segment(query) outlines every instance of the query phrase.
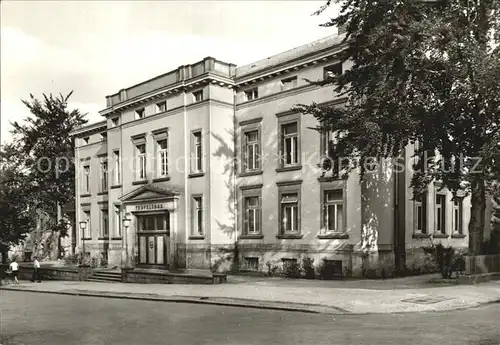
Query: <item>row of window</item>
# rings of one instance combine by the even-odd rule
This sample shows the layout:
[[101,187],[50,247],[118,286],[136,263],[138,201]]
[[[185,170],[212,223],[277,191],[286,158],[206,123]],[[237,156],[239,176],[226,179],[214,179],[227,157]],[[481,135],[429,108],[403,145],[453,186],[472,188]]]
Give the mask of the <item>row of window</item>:
[[[100,209],[98,238],[107,238],[109,235],[109,213],[108,209]],[[91,218],[91,211],[86,209],[83,213],[83,218],[87,223],[83,234],[80,236],[85,239],[92,239],[93,235]],[[113,231],[112,236],[117,238],[121,237],[121,223],[120,212],[119,208],[115,207],[113,214]]]
[[[294,187],[285,187],[279,190],[279,207],[278,211],[279,229],[279,235],[301,235],[300,198],[300,186]],[[345,226],[345,212],[343,194],[343,190],[339,189],[323,191],[321,206],[321,230],[322,234],[335,233],[343,233],[346,231]],[[251,236],[256,235],[262,235],[262,204],[261,191],[257,189],[255,190],[244,190],[242,199],[243,219],[243,234]]]
[[[335,75],[341,75],[343,72],[342,67],[342,63],[338,63],[324,67],[323,72],[323,78],[327,79]],[[298,87],[298,76],[292,76],[283,79],[280,81],[281,87],[281,91],[289,90]],[[245,91],[245,97],[247,101],[250,101],[259,98],[258,88],[254,87]]]
[[[154,142],[155,146],[155,174],[156,178],[168,177],[168,152],[169,146],[167,132],[154,134],[155,138]],[[134,139],[134,162],[135,180],[139,181],[147,179],[147,150],[145,137],[142,137]],[[192,138],[191,142],[192,148],[191,173],[201,173],[203,170],[203,153],[202,130],[192,131]],[[99,167],[99,192],[105,192],[108,190],[108,163],[107,158],[102,158]],[[112,171],[113,173],[113,185],[121,185],[121,158],[119,150],[113,150],[113,157],[114,166]],[[86,194],[90,193],[91,179],[90,163],[84,163],[82,168],[83,172],[82,183],[82,194]]]
[[[414,202],[414,215],[415,222],[414,227],[416,232],[426,234],[428,233],[428,229],[427,218],[428,214],[427,209],[427,204],[428,194],[423,194],[425,195],[416,196]],[[447,225],[447,216],[446,218],[447,209],[446,194],[435,194],[434,227],[434,231],[439,233],[446,234]],[[463,198],[455,197],[451,204],[452,209],[451,228],[454,233],[463,234]]]
[[[203,90],[198,90],[191,93],[192,101],[194,103],[203,101],[204,97],[203,92]],[[161,101],[163,102],[156,103],[156,113],[161,113],[167,111],[167,102],[165,101]],[[135,118],[137,119],[141,119],[145,117],[146,115],[145,108],[140,108],[135,110]],[[119,118],[115,118],[111,121],[113,121],[113,126],[118,126],[119,124]]]

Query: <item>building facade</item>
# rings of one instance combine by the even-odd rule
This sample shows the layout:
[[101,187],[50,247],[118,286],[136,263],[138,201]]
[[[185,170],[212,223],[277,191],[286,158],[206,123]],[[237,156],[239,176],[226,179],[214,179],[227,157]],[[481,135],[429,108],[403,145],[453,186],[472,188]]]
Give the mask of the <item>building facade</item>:
[[346,102],[330,86],[313,86],[306,80],[320,80],[332,73],[340,73],[350,67],[349,62],[339,63],[338,54],[343,48],[340,36],[331,36],[242,67],[208,57],[199,62],[184,66],[106,97],[106,108],[100,112],[106,120],[73,131],[76,143],[77,180],[76,213],[77,223],[86,222],[85,229],[79,227],[77,248],[94,256],[106,256],[110,266],[130,267],[197,268],[224,270],[235,268],[266,271],[268,267],[310,256],[317,265],[324,258],[341,264],[344,274],[360,276],[368,269],[389,273],[398,267],[424,267],[422,247],[438,242],[466,248],[470,203],[468,198],[453,200],[451,193],[435,184],[430,185],[425,195],[414,199],[410,185],[414,147],[409,144],[400,160],[406,168],[398,170],[386,161],[361,184],[356,170],[346,179],[325,177],[325,158],[334,147],[335,137],[330,133],[319,133],[312,129],[319,124],[314,118],[292,111],[293,105],[317,103],[341,107]]

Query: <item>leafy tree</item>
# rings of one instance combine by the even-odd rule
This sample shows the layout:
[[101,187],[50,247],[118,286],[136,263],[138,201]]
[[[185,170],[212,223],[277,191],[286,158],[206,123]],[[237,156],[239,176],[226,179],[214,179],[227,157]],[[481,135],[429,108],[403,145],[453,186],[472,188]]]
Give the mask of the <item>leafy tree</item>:
[[17,245],[34,226],[33,208],[34,203],[30,192],[31,186],[23,168],[22,157],[15,146],[11,145],[5,145],[0,152],[0,252],[2,255],[2,261],[5,262],[10,245]]
[[[433,179],[438,179],[454,193],[463,189],[470,193],[472,206],[469,227],[469,252],[480,253],[485,219],[485,193],[498,162],[491,153],[499,149],[498,135],[500,127],[500,51],[497,44],[500,38],[499,0],[438,0],[434,1],[404,0],[371,1],[365,0],[337,0],[341,5],[340,14],[323,25],[341,27],[345,30],[344,42],[347,48],[339,55],[342,61],[351,60],[354,66],[342,74],[313,83],[321,85],[334,84],[337,92],[348,97],[345,107],[337,108],[314,104],[297,106],[301,112],[315,116],[322,124],[316,129],[338,131],[344,135],[338,138],[337,154],[344,157],[357,157],[359,162],[365,162],[370,157],[396,159],[400,156],[404,147],[417,141],[421,144],[416,154],[439,152],[437,158],[427,160],[427,169],[420,169],[413,175],[412,184],[416,193],[422,192]],[[363,179],[367,171],[364,164],[350,166],[347,172],[358,166]],[[320,13],[330,5],[330,0],[316,14]]]
[[57,223],[52,230],[58,235],[53,237],[57,244],[52,246],[54,250],[53,256],[57,256],[59,235],[65,236],[66,223],[61,218],[61,206],[74,201],[75,191],[74,142],[70,132],[88,122],[79,110],[68,110],[68,100],[72,94],[72,92],[65,96],[61,94],[57,97],[50,95],[43,94],[43,100],[39,100],[30,94],[30,99],[22,101],[28,108],[33,116],[26,118],[24,125],[17,122],[12,122],[14,141],[20,151],[26,158],[26,167],[33,186],[32,191],[36,203],[36,207],[45,211],[52,215],[57,214]]

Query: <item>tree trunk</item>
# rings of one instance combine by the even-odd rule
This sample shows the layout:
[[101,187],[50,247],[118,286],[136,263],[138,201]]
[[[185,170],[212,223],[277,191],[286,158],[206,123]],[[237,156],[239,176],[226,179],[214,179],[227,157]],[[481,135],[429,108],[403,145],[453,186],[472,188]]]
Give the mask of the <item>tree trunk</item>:
[[484,179],[478,176],[479,177],[474,178],[471,184],[471,215],[469,225],[469,253],[475,255],[481,254],[481,249],[483,242],[485,219],[486,204],[485,187]]

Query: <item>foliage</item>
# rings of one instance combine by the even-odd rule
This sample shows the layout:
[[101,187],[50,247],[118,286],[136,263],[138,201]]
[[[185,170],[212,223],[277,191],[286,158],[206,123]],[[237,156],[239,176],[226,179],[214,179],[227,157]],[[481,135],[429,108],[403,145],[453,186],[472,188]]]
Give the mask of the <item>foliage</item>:
[[276,263],[269,261],[266,262],[267,271],[267,275],[270,276],[274,276],[279,274],[280,268]]
[[9,249],[11,245],[19,244],[25,237],[28,232],[32,230],[35,225],[34,218],[34,201],[31,192],[31,186],[27,181],[23,168],[22,158],[14,145],[5,145],[0,152],[0,251],[2,254],[2,260],[6,259],[6,253]]
[[66,256],[64,259],[66,265],[75,265],[80,264],[82,260],[81,258],[81,254],[79,252],[78,254],[74,254]]
[[432,257],[436,264],[441,275],[443,279],[448,279],[452,278],[452,273],[455,272],[460,272],[465,271],[465,261],[462,254],[457,252],[452,246],[444,247],[440,242],[436,245],[432,244],[431,246],[423,248],[424,252]]
[[285,277],[292,278],[300,278],[301,276],[301,269],[300,264],[298,261],[294,260],[286,260],[283,264],[283,274]]
[[34,186],[32,191],[39,208],[46,210],[55,210],[56,204],[63,205],[73,201],[74,197],[75,178],[74,163],[74,141],[69,133],[88,122],[78,110],[68,110],[68,100],[72,93],[71,91],[68,95],[55,97],[43,94],[43,101],[38,100],[30,93],[30,99],[22,101],[30,111],[33,116],[25,118],[25,123],[21,124],[16,121],[12,123],[13,128],[14,142],[25,159],[25,166],[28,176]]
[[302,263],[302,267],[304,271],[304,277],[307,279],[315,279],[315,274],[314,259],[308,257],[304,257]]
[[[337,92],[348,98],[345,107],[324,106],[316,104],[295,107],[304,114],[310,114],[320,121],[319,131],[331,130],[344,135],[337,137],[336,156],[352,158],[352,163],[346,173],[359,166],[361,179],[370,169],[366,162],[372,159],[397,159],[408,143],[420,142],[416,155],[440,153],[435,159],[423,161],[413,176],[412,185],[417,193],[423,192],[430,181],[437,179],[453,192],[465,189],[472,194],[472,214],[469,228],[470,252],[480,252],[484,219],[486,182],[491,179],[499,162],[500,98],[500,47],[496,44],[500,37],[499,4],[498,0],[476,1],[431,1],[393,0],[381,2],[345,0],[342,4],[341,13],[323,26],[345,27],[346,34],[343,41],[347,48],[338,55],[341,61],[351,60],[354,66],[343,74],[312,83],[320,85],[334,84]],[[318,13],[322,12],[332,1],[328,2]]]

